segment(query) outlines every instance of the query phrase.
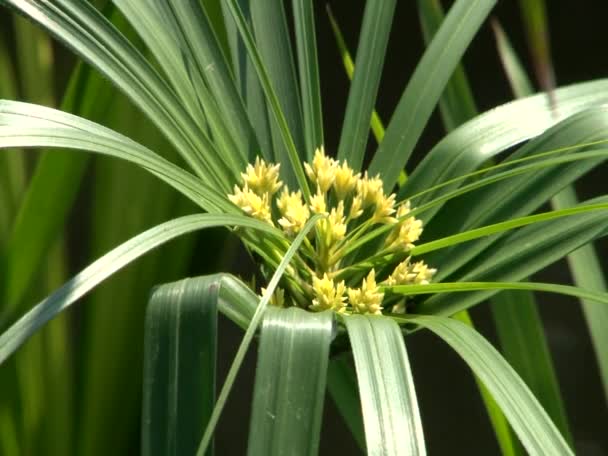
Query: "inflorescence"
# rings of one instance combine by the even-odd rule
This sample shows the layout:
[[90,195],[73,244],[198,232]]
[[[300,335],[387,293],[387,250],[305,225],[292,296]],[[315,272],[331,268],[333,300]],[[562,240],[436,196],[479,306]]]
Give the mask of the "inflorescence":
[[[297,305],[314,311],[333,310],[337,312],[379,314],[388,307],[393,311],[404,311],[404,297],[386,297],[382,287],[411,284],[428,284],[436,271],[422,261],[412,262],[410,252],[422,233],[422,222],[412,215],[409,201],[396,204],[395,194],[385,195],[381,177],[357,173],[345,161],[341,162],[326,156],[322,147],[315,151],[312,163],[303,163],[310,185],[316,190],[306,202],[300,190],[291,191],[279,179],[279,164],[269,164],[259,158],[242,173],[242,186],[234,186],[234,192],[227,197],[246,214],[281,229],[289,239],[295,237],[314,214],[323,214],[301,248],[301,260],[287,270],[284,289],[277,289],[271,300],[272,304],[280,306]],[[383,225],[389,229],[383,236],[365,237]],[[350,248],[356,243],[358,248]]]

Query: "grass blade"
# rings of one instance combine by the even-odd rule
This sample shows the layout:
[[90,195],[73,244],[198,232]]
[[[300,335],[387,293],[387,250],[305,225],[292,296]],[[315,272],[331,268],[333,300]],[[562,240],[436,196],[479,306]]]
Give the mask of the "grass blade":
[[[469,120],[477,115],[477,108],[466,76],[462,64],[456,65],[456,67],[450,79],[447,83],[439,102],[440,111],[446,131],[450,131]],[[418,8],[424,39],[428,46],[444,19],[444,15],[442,6],[440,0],[418,0]]]
[[96,286],[115,272],[149,251],[170,240],[190,232],[216,226],[241,226],[273,233],[276,231],[267,224],[246,216],[234,215],[227,215],[201,214],[181,217],[154,227],[124,243],[99,259],[83,270],[54,293],[39,303],[16,322],[0,336],[0,364],[6,359],[43,325],[87,293]]
[[512,91],[516,98],[522,98],[531,95],[534,91],[526,73],[501,25],[498,21],[493,20],[492,25],[496,41],[498,54],[501,60],[502,65],[508,79]]
[[[598,292],[591,290],[586,290],[573,286],[546,283],[524,282],[469,282],[462,281],[458,282],[453,282],[433,283],[425,285],[411,285],[381,286],[382,289],[396,294],[408,296],[408,295],[429,294],[473,291],[486,290],[520,290],[539,291],[560,294],[593,300],[601,303],[608,304],[608,293],[604,292]],[[444,313],[440,308],[428,306],[423,304],[416,311],[431,314],[438,313]]]
[[[533,54],[536,74],[543,87],[552,90],[554,83],[553,69],[550,56],[548,30],[546,22],[546,9],[543,2],[535,1],[529,3],[521,2],[522,14],[526,23],[526,27]],[[575,284],[584,288],[605,292],[608,288],[597,253],[592,245],[586,245],[568,255],[567,259],[574,279]],[[605,351],[599,347],[604,347],[608,342],[605,329],[608,325],[608,310],[589,301],[581,300],[582,307],[596,356],[606,399],[608,400],[608,358]],[[508,38],[497,23],[495,30],[500,55],[511,84],[512,89],[516,96],[525,96],[530,93],[531,87],[522,65],[514,51],[510,46]],[[561,209],[578,205],[578,200],[575,189],[569,186],[553,197],[551,202],[554,208]]]
[[19,147],[58,147],[90,151],[121,158],[139,165],[169,184],[207,210],[220,209],[226,212],[234,211],[227,201],[225,194],[200,180],[136,142],[114,131],[82,118],[48,108],[17,102],[0,100],[0,133],[2,141],[0,147],[4,148]]
[[[354,74],[354,63],[352,59],[339,26],[333,14],[329,5],[327,7],[328,17],[335,37],[336,43],[342,59],[344,68],[348,78],[352,81]],[[385,132],[383,124],[375,108],[372,112],[371,121],[371,130],[378,144],[381,142]]]
[[197,456],[203,456],[209,447],[214,430],[233,384],[244,358],[248,348],[252,341],[256,331],[263,318],[267,306],[271,297],[290,262],[308,233],[315,225],[317,221],[321,218],[321,214],[317,214],[308,221],[293,241],[286,252],[268,284],[265,292],[261,298],[258,306],[252,318],[239,347],[230,368],[204,433],[197,452]]
[[[499,294],[492,298],[492,310],[503,354],[534,393],[570,445],[573,441],[554,368],[545,337],[542,323],[534,296],[531,292],[512,292],[508,291]],[[531,95],[534,91],[524,69],[501,26],[496,20],[492,24],[497,43],[498,52],[515,97],[519,98]],[[554,81],[551,76],[550,84],[542,86],[549,91],[549,99],[553,102]],[[538,5],[539,2],[532,1],[528,3]],[[567,187],[563,192],[573,191]]]
[[459,322],[452,319],[429,316],[414,316],[403,320],[418,324],[432,331],[452,347],[469,366],[485,385],[501,408],[522,443],[530,455],[570,455],[574,454],[546,413],[518,375],[492,346],[474,330]]
[[[299,154],[297,145],[292,135],[288,121],[282,110],[280,101],[274,89],[272,81],[263,63],[262,57],[258,51],[255,42],[244,15],[236,0],[226,0],[227,7],[235,21],[237,27],[243,40],[258,76],[268,103],[282,137],[291,166],[291,171],[289,175],[294,175],[299,187],[302,191],[306,199],[311,194],[301,160],[302,155]],[[287,167],[283,166],[281,172],[288,172]],[[279,155],[275,150],[275,157],[279,157]],[[266,2],[256,2],[256,4],[261,4]]]
[[430,44],[411,78],[388,125],[383,141],[380,145],[369,167],[370,174],[381,173],[386,190],[391,191],[397,181],[400,170],[404,168],[419,138],[449,79],[473,37],[496,2],[492,0],[458,0],[451,8],[445,20]]
[[[259,153],[266,161],[276,162],[271,138],[269,112],[262,88],[256,73],[254,65],[248,54],[240,35],[235,21],[226,2],[221,2],[221,6],[232,60],[232,68],[237,88],[246,107],[249,119],[257,137],[261,149]],[[246,21],[250,26],[249,0],[238,0]],[[249,163],[254,162],[255,156],[249,156]]]
[[[602,211],[608,209],[608,203],[599,203],[590,205],[580,205],[559,210],[549,211],[549,212],[516,218],[502,222],[457,234],[434,241],[418,245],[412,249],[412,255],[419,255],[465,242],[531,224],[538,223],[578,214],[596,211]],[[448,275],[444,271],[443,275]]]
[[542,323],[533,294],[516,291],[505,291],[496,295],[492,301],[492,311],[503,355],[532,391],[566,440],[571,444],[573,440],[569,428],[566,412],[562,400],[558,382],[544,332]]
[[368,454],[398,455],[426,455],[424,440],[413,379],[402,334],[397,324],[389,319],[372,316],[351,315],[342,318],[348,332],[354,356],[360,393]]
[[198,175],[206,177],[228,191],[231,183],[234,179],[221,160],[213,151],[211,143],[207,141],[169,87],[154,69],[125,37],[119,32],[89,3],[67,0],[51,5],[47,2],[40,1],[26,2],[15,0],[2,0],[2,4],[6,4],[22,14],[30,18],[69,46],[78,54],[93,65],[119,87],[156,125],[176,148]]
[[295,29],[301,97],[301,101],[303,112],[305,152],[304,156],[310,163],[315,149],[324,144],[323,133],[323,122],[317,50],[317,44],[315,28],[313,0],[292,0]]
[[385,54],[396,4],[396,0],[367,1],[362,24],[356,58],[356,69],[349,93],[345,115],[343,123],[338,151],[338,160],[348,160],[350,166],[356,170],[361,169],[369,136],[370,120],[374,108],[382,71]]
[[302,455],[317,455],[320,436],[328,361],[329,348],[333,335],[333,312],[313,313],[294,308],[286,309],[269,308],[262,323],[249,435],[248,455],[281,455],[295,452]]
[[[540,94],[505,104],[475,118],[450,133],[431,150],[411,174],[408,180],[398,193],[398,200],[477,169],[488,160],[505,150],[524,141],[539,135],[559,121],[554,117],[552,108],[544,94]],[[561,88],[555,91],[555,97],[560,107],[560,113],[566,118],[588,108],[605,104],[608,100],[608,96],[601,95],[608,93],[608,80],[599,80]],[[439,195],[433,193],[425,196],[424,201],[429,200]],[[451,187],[444,187],[439,194],[449,191]],[[485,135],[479,135],[479,131],[484,131]]]
[[231,126],[230,131],[235,138],[237,150],[242,156],[245,164],[249,162],[248,157],[258,152],[259,147],[242,101],[235,86],[226,57],[222,51],[219,40],[214,32],[209,17],[196,0],[181,1],[168,0],[172,10],[175,14],[179,28],[191,50],[192,56],[198,67],[199,72],[209,86],[210,91],[219,108],[223,115],[223,120]]
[[[607,235],[608,223],[603,212],[599,211],[542,223],[531,225],[505,236],[490,249],[478,255],[473,262],[449,277],[453,281],[483,280],[492,281],[512,281],[521,280],[563,257],[569,253],[599,237]],[[451,314],[478,303],[494,294],[493,292],[479,292],[475,293],[464,293],[458,296],[435,296],[428,299],[424,304],[427,309],[438,308]],[[590,200],[589,202],[606,202],[606,197]]]
[[[301,159],[306,156],[302,115],[302,108],[298,96],[299,92],[289,30],[282,0],[251,1],[249,7],[257,51],[268,79],[268,86],[272,87],[277,99],[276,109],[267,91],[265,82],[261,81],[274,116],[270,122],[275,158],[280,163],[291,161],[294,153]],[[302,187],[297,168],[292,162],[293,170],[286,167],[281,171],[287,184],[293,188],[297,182]],[[290,150],[293,146],[285,142],[285,129],[288,129],[293,140],[294,151]],[[285,125],[282,125],[283,120],[276,117],[279,109],[284,117]],[[251,57],[260,76],[260,71],[256,62],[257,58]],[[244,38],[246,46],[248,41]],[[248,47],[250,54],[252,50]]]
[[144,383],[142,419],[142,456],[193,454],[196,450],[200,430],[207,422],[214,403],[217,347],[217,309],[219,282],[217,276],[207,276],[163,285],[155,289],[148,304],[145,321]]
[[[521,445],[513,433],[505,416],[491,394],[479,378],[475,375],[475,381],[487,412],[500,448],[502,456],[516,456],[523,455]],[[468,311],[464,310],[452,316],[453,318],[474,329],[476,329]]]

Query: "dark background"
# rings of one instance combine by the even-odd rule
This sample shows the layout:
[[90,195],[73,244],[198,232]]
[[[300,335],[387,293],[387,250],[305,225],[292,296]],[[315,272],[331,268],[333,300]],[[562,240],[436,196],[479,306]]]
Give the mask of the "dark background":
[[[473,380],[466,366],[444,343],[427,333],[419,332],[408,340],[429,454],[434,455],[454,454],[483,455],[500,453]],[[607,411],[592,350],[577,300],[554,295],[539,295],[540,310],[544,320],[578,453],[591,456],[608,454]],[[554,64],[558,85],[605,77],[608,72],[607,59],[604,52],[607,5],[604,1],[553,0],[548,2]],[[318,39],[325,121],[326,151],[336,151],[349,86],[326,15],[325,6],[330,4],[354,57],[364,4],[363,0],[316,1]],[[376,109],[384,121],[388,120],[423,50],[423,45],[415,1],[399,0],[396,12]],[[506,79],[501,69],[490,27],[486,23],[475,39],[463,59],[479,110],[484,111],[512,99]],[[245,453],[255,355],[251,353],[233,391],[222,419],[216,440],[217,454],[235,455]],[[328,396],[320,454],[358,454],[358,450]],[[500,1],[493,14],[502,24],[528,69],[532,68],[527,49],[517,1]],[[230,323],[223,321],[220,330],[220,370],[225,373],[243,334]],[[596,169],[576,185],[582,200],[606,192],[606,166]],[[415,152],[414,163],[445,134],[436,112]],[[570,279],[565,262],[559,262],[534,278],[540,281],[567,283]],[[72,54],[57,45],[58,71],[57,80],[60,87],[64,85],[74,62]],[[481,305],[473,310],[473,317],[487,337],[496,340],[487,306]],[[0,32],[7,32],[9,16],[6,9],[0,9]],[[608,252],[607,245],[605,241],[599,245],[602,259]]]

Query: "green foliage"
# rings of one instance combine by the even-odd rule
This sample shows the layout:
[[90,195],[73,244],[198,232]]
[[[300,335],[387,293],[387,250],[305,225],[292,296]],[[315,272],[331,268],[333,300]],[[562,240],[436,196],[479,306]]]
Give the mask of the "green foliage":
[[[444,339],[471,368],[479,383],[504,455],[522,454],[506,422],[529,454],[573,454],[567,419],[532,296],[520,292],[552,292],[581,299],[606,386],[606,285],[591,243],[608,233],[606,195],[579,203],[569,186],[606,161],[606,79],[554,89],[543,1],[521,2],[538,79],[552,93],[529,96],[479,115],[460,59],[495,4],[495,0],[456,0],[445,17],[438,0],[417,2],[427,48],[404,89],[385,131],[375,109],[397,1],[367,1],[354,65],[333,15],[331,21],[348,74],[353,77],[341,130],[336,155],[358,171],[364,167],[371,126],[379,144],[366,171],[381,176],[385,191],[413,204],[408,216],[424,221],[424,241],[402,253],[380,247],[393,224],[352,225],[356,234],[341,246],[342,262],[329,272],[352,288],[371,271],[379,276],[376,296],[384,306],[384,315],[360,315],[354,306],[337,315],[280,308],[280,290],[311,296],[294,277],[323,275],[308,263],[328,214],[313,215],[297,234],[246,215],[226,197],[257,155],[280,165],[281,179],[309,202],[316,189],[310,187],[303,164],[325,140],[317,34],[313,0],[293,0],[289,9],[280,1],[117,0],[102,10],[87,1],[0,0],[5,5],[39,25],[16,21],[18,65],[11,64],[11,51],[0,40],[0,290],[1,294],[0,387],[9,393],[0,398],[0,451],[7,454],[131,454],[141,409],[142,454],[213,454],[212,437],[249,346],[260,334],[248,454],[317,454],[320,442],[324,394],[329,390],[357,443],[371,454],[426,454],[415,384],[416,366],[410,364],[406,350],[411,332],[427,329]],[[230,243],[239,238],[254,263],[264,291],[228,274],[214,274],[156,287],[144,318],[145,298],[153,284],[186,276],[194,248],[193,236],[155,254],[133,267],[127,265],[168,241],[204,228],[226,228],[202,238],[207,249],[198,271],[214,273],[230,265]],[[100,257],[66,281],[66,245],[59,236],[86,174],[92,203],[86,212],[87,257]],[[215,397],[218,310],[246,332],[219,394]],[[49,32],[91,66],[79,64],[63,97],[56,96],[51,77]],[[432,283],[391,285],[383,281],[406,255],[420,255],[438,271]],[[448,132],[395,187],[437,105]],[[503,356],[472,326],[466,310],[496,295],[493,305]],[[530,282],[526,278],[568,255],[577,286]],[[505,34],[499,31],[499,51],[517,95],[529,95],[530,87]],[[78,320],[79,333],[74,336],[65,317],[41,328],[123,267],[125,271],[92,295]],[[23,149],[45,148],[28,183]],[[38,281],[51,294],[42,300],[32,285]],[[42,418],[50,409],[53,418],[43,425]],[[92,162],[81,151],[98,154]],[[538,212],[549,201],[555,209]],[[61,111],[51,107],[61,97]]]

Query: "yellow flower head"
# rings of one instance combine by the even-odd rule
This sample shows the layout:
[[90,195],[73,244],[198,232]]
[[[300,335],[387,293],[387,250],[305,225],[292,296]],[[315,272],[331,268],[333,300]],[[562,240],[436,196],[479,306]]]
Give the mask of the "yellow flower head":
[[341,240],[345,237],[347,228],[344,212],[344,205],[342,201],[339,201],[337,208],[335,206],[326,218],[321,219],[316,223],[323,239],[324,239],[327,246],[331,246],[336,242]]
[[234,194],[229,194],[228,197],[230,201],[243,210],[248,215],[260,220],[265,221],[272,225],[271,212],[268,194],[266,193],[261,196],[250,190],[246,184],[243,189],[242,189],[235,185],[234,190]]
[[282,216],[278,221],[279,224],[287,234],[292,236],[298,233],[306,223],[310,216],[310,211],[302,199],[302,196],[300,191],[290,193],[287,189],[284,189],[277,201],[277,206]]
[[[276,288],[275,291],[271,297],[270,296],[269,304],[276,307],[285,307],[285,294],[283,289],[281,288]],[[261,290],[263,296],[266,292],[266,288],[262,287]]]
[[429,284],[433,276],[436,272],[436,269],[430,268],[422,261],[417,262],[412,264],[409,257],[406,260],[402,262],[396,267],[391,275],[386,279],[385,283],[390,286],[397,285],[406,285],[410,284],[423,285]]
[[342,200],[355,190],[359,177],[359,173],[355,174],[353,169],[349,167],[347,161],[344,161],[341,166],[336,166],[335,171],[334,189],[339,200]]
[[371,269],[367,277],[363,279],[362,283],[360,288],[348,288],[348,296],[350,304],[356,312],[364,314],[381,314],[382,307],[381,305],[384,297],[384,293],[378,291],[378,289],[375,278],[375,270]]
[[318,186],[317,189],[317,193],[310,198],[310,209],[313,213],[318,214],[327,214],[326,198],[324,192],[323,194]]
[[326,193],[331,187],[334,182],[337,168],[337,161],[325,155],[323,146],[317,149],[316,150],[313,158],[312,165],[304,163],[305,170],[310,180],[318,186],[322,193]]
[[257,157],[254,165],[248,164],[245,172],[241,173],[245,186],[246,186],[259,195],[267,193],[272,196],[274,194],[281,188],[282,183],[279,179],[279,172],[280,164],[271,165],[266,163],[263,159]]
[[[395,250],[410,250],[414,247],[414,243],[419,239],[423,230],[422,221],[413,217],[409,217],[395,224],[395,227],[387,237],[385,244],[388,247]],[[399,207],[396,215],[399,219],[407,215],[410,211],[410,203],[409,201]]]
[[355,195],[352,200],[351,205],[349,212],[349,219],[353,220],[358,218],[359,217],[363,214],[362,204],[362,200],[360,195]]
[[381,179],[377,176],[370,178],[366,172],[364,176],[357,181],[357,192],[360,196],[362,201],[362,208],[364,209],[369,206],[377,202],[379,196],[383,194],[383,183]]
[[[316,188],[316,193],[304,199],[301,191],[290,191],[279,179],[279,165],[270,164],[259,158],[242,173],[243,186],[236,186],[228,198],[248,215],[280,227],[287,236],[292,238],[302,231],[312,214],[324,215],[316,221],[316,230],[310,233],[297,253],[297,260],[285,269],[285,291],[278,289],[270,299],[270,304],[281,307],[295,305],[315,311],[332,310],[338,312],[369,314],[382,314],[384,294],[376,282],[375,270],[371,269],[365,278],[359,279],[360,268],[343,260],[358,243],[367,243],[366,237],[381,223],[390,226],[384,245],[367,244],[378,249],[368,253],[368,259],[357,257],[356,262],[364,262],[373,257],[386,259],[379,267],[393,271],[381,285],[428,284],[436,271],[421,261],[412,264],[409,258],[396,265],[392,251],[397,252],[400,259],[413,248],[422,231],[422,222],[412,215],[409,200],[396,205],[396,194],[385,195],[384,185],[379,175],[372,177],[355,172],[346,161],[339,162],[325,155],[322,146],[316,150],[312,161],[303,165],[312,188]],[[269,247],[270,258],[281,258],[284,242]],[[391,312],[404,310],[407,298],[392,306]],[[346,288],[346,282],[354,286]]]
[[378,194],[375,204],[375,208],[374,212],[372,216],[372,221],[376,223],[390,224],[398,222],[396,218],[391,216],[396,212],[394,208],[396,195],[394,193],[387,197],[386,197],[383,192]]
[[321,279],[313,275],[313,290],[315,297],[312,301],[311,310],[320,311],[331,309],[337,312],[343,312],[345,308],[345,302],[346,298],[345,293],[346,289],[344,280],[336,284],[333,280],[328,277],[326,272]]

